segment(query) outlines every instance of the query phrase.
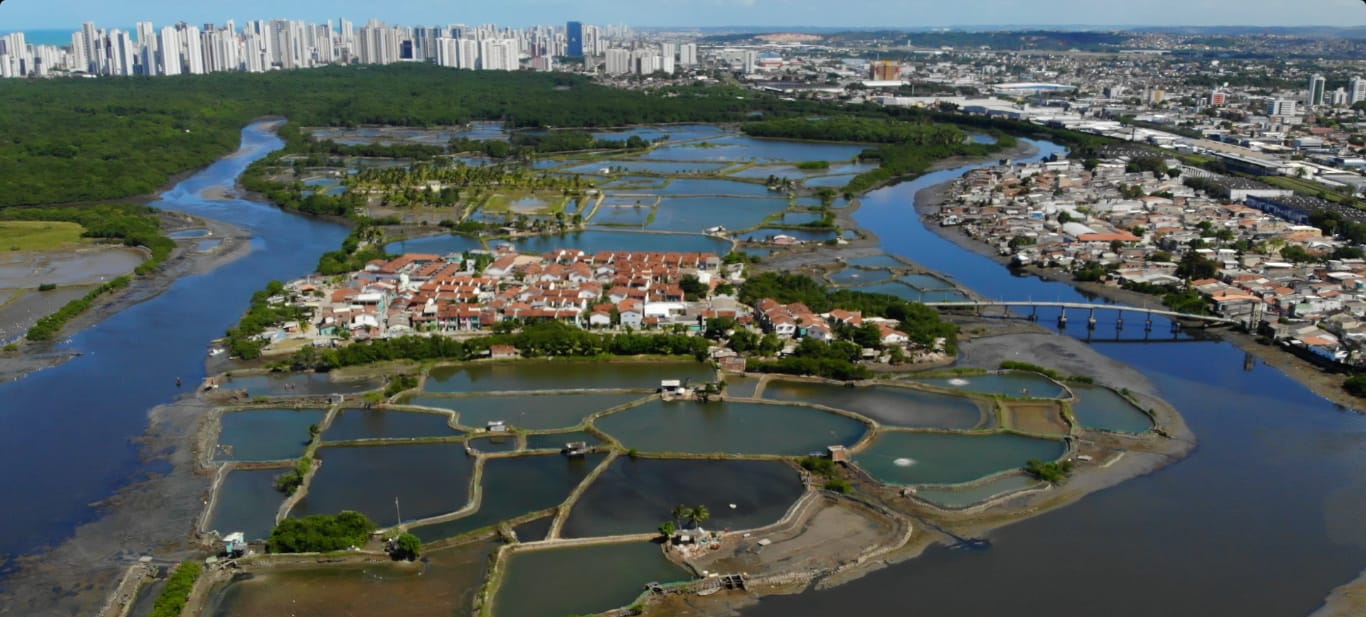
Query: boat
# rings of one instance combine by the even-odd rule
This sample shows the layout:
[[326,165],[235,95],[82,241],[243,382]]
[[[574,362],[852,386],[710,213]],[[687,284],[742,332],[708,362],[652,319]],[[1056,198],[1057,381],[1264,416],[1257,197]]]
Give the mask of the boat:
[[720,587],[711,587],[697,592],[697,596],[707,596],[712,595],[720,591]]

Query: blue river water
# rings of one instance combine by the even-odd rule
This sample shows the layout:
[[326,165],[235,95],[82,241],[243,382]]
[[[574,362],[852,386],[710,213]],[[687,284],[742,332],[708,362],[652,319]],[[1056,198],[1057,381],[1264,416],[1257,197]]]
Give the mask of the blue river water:
[[[1244,370],[1245,353],[1230,344],[1215,341],[1143,342],[1144,329],[1131,318],[1119,342],[1092,344],[1099,352],[1140,369],[1184,416],[1200,442],[1191,456],[1159,471],[1087,497],[1073,505],[990,533],[992,548],[982,551],[929,550],[925,556],[830,590],[766,599],[742,613],[747,617],[848,614],[1108,616],[1121,617],[1237,615],[1243,617],[1307,615],[1318,607],[1331,589],[1355,578],[1366,564],[1366,417],[1325,401],[1279,371],[1260,364]],[[961,175],[965,168],[935,173],[867,195],[855,219],[880,235],[885,249],[948,275],[989,299],[1087,301],[1083,295],[1065,284],[1016,275],[986,257],[967,251],[921,225],[912,205],[917,191]],[[1114,335],[1113,319],[1098,312],[1097,339]],[[1153,338],[1171,340],[1164,321],[1156,320]],[[1088,333],[1078,318],[1067,332],[1084,338]],[[1043,156],[1058,150],[1050,144],[1037,143]],[[1039,313],[1046,325],[1057,314]]]
[[[151,408],[171,401],[202,381],[208,341],[220,336],[240,318],[252,294],[270,280],[302,276],[315,268],[319,253],[336,248],[347,233],[341,225],[304,219],[264,204],[241,200],[209,201],[199,196],[207,187],[231,186],[249,163],[284,145],[275,136],[255,125],[244,130],[241,151],[219,161],[167,192],[154,206],[222,220],[248,228],[254,236],[251,253],[210,273],[182,278],[161,295],[123,311],[79,333],[61,347],[83,353],[67,363],[0,386],[0,492],[0,555],[22,554],[58,542],[98,514],[90,504],[106,498],[127,483],[157,468],[141,462],[134,438],[144,434]],[[175,386],[177,376],[187,385],[183,390]]]
[[[1354,578],[1366,562],[1366,418],[1327,403],[1276,370],[1258,364],[1245,371],[1243,351],[1217,341],[1147,342],[1173,338],[1160,319],[1150,335],[1133,318],[1115,343],[1092,343],[1098,351],[1139,368],[1184,415],[1201,442],[1189,459],[1088,497],[1069,507],[992,532],[990,551],[930,550],[926,555],[832,590],[766,599],[743,612],[750,616],[857,614],[1128,616],[1230,615],[1278,617],[1311,613],[1330,589]],[[246,165],[282,144],[258,125],[243,131],[243,149],[180,184],[155,205],[242,225],[254,234],[253,253],[204,275],[182,278],[162,295],[124,311],[75,336],[62,346],[84,353],[70,363],[0,386],[0,496],[0,554],[25,554],[61,541],[99,513],[90,505],[156,468],[140,461],[134,440],[146,430],[148,410],[185,393],[174,385],[176,376],[193,385],[201,379],[207,343],[238,320],[251,294],[269,280],[300,276],[314,268],[318,255],[339,245],[346,232],[341,226],[286,214],[271,206],[240,200],[210,201],[198,196],[206,188],[231,185]],[[867,195],[855,218],[882,238],[884,248],[952,277],[987,298],[1086,301],[1069,285],[1016,276],[995,262],[954,245],[923,226],[913,207],[916,191],[961,175],[966,167],[935,173]],[[1115,338],[1112,317],[1100,313],[1095,339]],[[1079,318],[1067,333],[1085,337]],[[1040,142],[1041,157],[1058,149]]]

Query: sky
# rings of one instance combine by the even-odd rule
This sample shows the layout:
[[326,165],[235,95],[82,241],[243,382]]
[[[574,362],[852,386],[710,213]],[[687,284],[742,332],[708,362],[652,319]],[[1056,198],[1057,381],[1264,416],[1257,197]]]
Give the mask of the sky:
[[1366,5],[1360,0],[1136,0],[1121,2],[1102,0],[838,0],[528,0],[250,0],[0,0],[0,32],[41,29],[77,29],[81,21],[92,20],[102,27],[130,27],[138,20],[164,24],[182,21],[196,24],[278,18],[318,21],[346,18],[361,23],[371,18],[402,25],[477,24],[490,23],[518,27],[575,20],[596,24],[625,24],[645,27],[728,26],[919,27],[942,26],[1061,24],[1086,25],[1313,25],[1366,26]]

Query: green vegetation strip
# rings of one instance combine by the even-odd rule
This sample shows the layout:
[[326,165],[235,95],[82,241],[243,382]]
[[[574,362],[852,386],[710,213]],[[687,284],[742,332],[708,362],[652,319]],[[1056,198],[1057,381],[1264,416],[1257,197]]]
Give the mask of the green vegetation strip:
[[32,341],[46,341],[55,338],[63,326],[89,308],[99,296],[128,286],[131,282],[131,277],[123,276],[109,281],[90,291],[83,297],[68,303],[54,313],[41,318],[28,330],[26,337]]
[[175,570],[155,602],[149,617],[179,617],[187,602],[194,585],[203,572],[203,565],[196,561],[187,561],[181,563]]

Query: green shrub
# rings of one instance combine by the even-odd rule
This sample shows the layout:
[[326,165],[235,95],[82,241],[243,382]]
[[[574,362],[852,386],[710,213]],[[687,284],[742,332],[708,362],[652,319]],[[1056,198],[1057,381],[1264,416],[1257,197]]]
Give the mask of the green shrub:
[[354,546],[363,546],[377,526],[363,514],[352,511],[346,511],[334,516],[316,515],[300,518],[288,518],[280,522],[272,532],[268,545],[270,550],[277,553],[326,552],[341,550]]
[[1072,465],[1071,461],[1066,461],[1044,462],[1038,459],[1032,459],[1027,462],[1025,469],[1029,474],[1037,479],[1045,481],[1054,484],[1059,483],[1067,477],[1072,470]]
[[196,561],[186,561],[178,565],[155,602],[149,617],[178,617],[183,610],[195,583],[203,571],[203,565]]

